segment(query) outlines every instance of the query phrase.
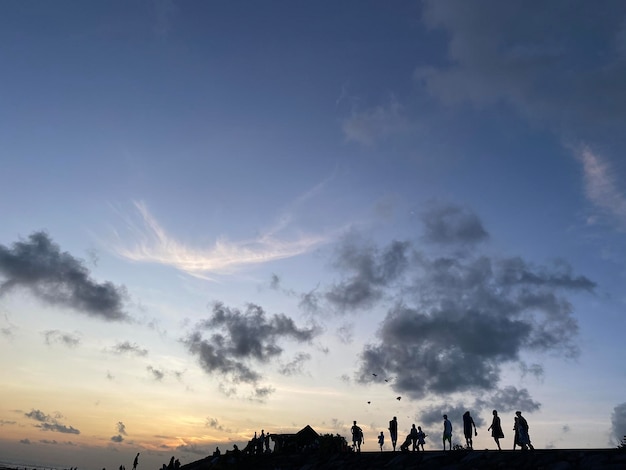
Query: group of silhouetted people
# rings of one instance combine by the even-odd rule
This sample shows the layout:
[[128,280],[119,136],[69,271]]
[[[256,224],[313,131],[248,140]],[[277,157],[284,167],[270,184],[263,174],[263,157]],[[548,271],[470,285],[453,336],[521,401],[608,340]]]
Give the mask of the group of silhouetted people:
[[[518,446],[523,450],[534,449],[530,439],[528,423],[520,411],[516,411],[514,421],[514,438],[513,451]],[[420,426],[413,424],[408,435],[400,446],[400,451],[417,451],[424,450],[425,439],[427,436]],[[473,438],[477,436],[477,428],[469,410],[463,414],[463,432],[467,449],[473,449]],[[500,439],[504,438],[501,422],[497,410],[493,410],[493,418],[489,430],[499,450],[501,450]],[[361,446],[364,442],[364,436],[362,430],[354,420],[351,428],[352,440],[352,449],[356,452],[360,452]],[[443,450],[446,451],[446,441],[448,444],[448,449],[452,451],[452,434],[453,428],[448,416],[443,414]],[[394,452],[396,450],[398,435],[398,426],[397,417],[393,416],[388,428]],[[378,436],[378,445],[382,452],[385,441],[385,435],[382,430]]]

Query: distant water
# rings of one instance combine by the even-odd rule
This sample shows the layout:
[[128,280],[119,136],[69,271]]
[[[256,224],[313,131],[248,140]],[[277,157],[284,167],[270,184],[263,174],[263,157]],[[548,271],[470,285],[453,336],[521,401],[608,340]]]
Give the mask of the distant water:
[[36,470],[58,470],[53,466],[43,466],[31,463],[32,462],[18,460],[12,461],[4,460],[0,459],[0,468],[23,469],[25,468],[29,470],[35,469]]

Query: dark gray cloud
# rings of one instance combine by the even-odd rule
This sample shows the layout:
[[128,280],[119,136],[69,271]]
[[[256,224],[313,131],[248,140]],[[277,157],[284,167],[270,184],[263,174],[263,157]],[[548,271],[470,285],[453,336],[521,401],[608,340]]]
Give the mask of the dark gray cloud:
[[56,432],[70,434],[80,434],[80,431],[74,427],[65,425],[59,422],[59,419],[63,418],[62,414],[56,413],[53,415],[49,415],[37,409],[33,409],[29,412],[23,415],[40,423],[34,426],[37,427],[44,431]]
[[120,421],[116,424],[117,432],[122,435],[127,435],[126,429],[124,423]]
[[[548,9],[543,2],[483,0],[477,2],[425,0],[422,19],[428,27],[444,31],[447,42],[447,59],[437,66],[421,66],[415,74],[431,93],[447,103],[471,102],[478,107],[504,103],[511,105],[522,114],[560,131],[574,130],[578,138],[595,133],[611,133],[625,124],[626,92],[622,84],[626,81],[626,68],[624,40],[626,4],[618,0],[606,0],[600,8],[583,0],[558,0],[550,2]],[[603,51],[599,55],[588,51]]]
[[[214,304],[211,316],[197,325],[195,329],[184,340],[191,353],[197,355],[204,370],[210,374],[218,373],[226,377],[234,384],[243,383],[256,385],[262,377],[255,369],[256,365],[264,364],[281,356],[283,351],[279,343],[286,338],[299,342],[310,342],[318,333],[317,328],[299,328],[292,319],[283,314],[267,315],[260,306],[249,303],[244,311],[228,307],[219,302]],[[256,387],[255,396],[260,397],[268,392],[265,388]],[[225,392],[230,389],[223,387]]]
[[120,443],[124,441],[124,437],[120,434],[116,435],[115,435],[110,438],[111,441],[116,443]]
[[4,279],[0,284],[0,297],[15,288],[25,288],[42,301],[51,305],[60,305],[104,320],[124,320],[129,318],[123,309],[126,292],[124,288],[116,286],[110,282],[99,283],[93,280],[83,262],[66,252],[61,252],[59,246],[53,242],[45,232],[35,232],[25,241],[15,242],[11,248],[0,244],[0,274]]
[[409,264],[409,255],[410,243],[406,242],[395,241],[382,250],[351,235],[340,245],[335,262],[335,267],[342,272],[347,273],[348,277],[332,286],[324,295],[325,299],[341,313],[357,309],[370,307],[382,298],[385,288],[402,276]]
[[489,236],[478,216],[468,209],[450,204],[432,206],[423,213],[421,217],[425,232],[423,237],[426,241],[439,244],[472,244],[486,240]]
[[360,373],[361,380],[368,381],[373,373],[397,376],[394,386],[397,390],[417,396],[425,392],[444,393],[467,390],[489,390],[499,382],[501,366],[505,363],[519,361],[521,351],[529,350],[558,353],[573,357],[579,352],[574,339],[578,331],[578,325],[572,314],[573,308],[569,301],[561,295],[561,291],[591,291],[595,285],[586,278],[571,275],[567,266],[533,268],[519,259],[495,259],[484,256],[472,256],[465,258],[428,258],[422,255],[415,266],[414,305],[409,307],[406,303],[399,303],[390,309],[382,323],[378,335],[379,341],[364,348]]
[[145,356],[148,354],[148,350],[139,346],[135,343],[131,344],[128,340],[123,342],[119,342],[114,346],[112,347],[112,351],[116,354],[130,354],[138,356]]
[[81,339],[78,335],[65,332],[62,332],[58,330],[47,330],[43,332],[45,339],[46,344],[50,345],[55,343],[62,344],[66,346],[71,348],[76,347],[80,344]]
[[[360,382],[373,382],[372,375],[397,377],[392,385],[396,391],[420,398],[424,393],[445,394],[459,392],[481,393],[498,389],[502,367],[506,365],[523,364],[521,354],[528,351],[575,357],[579,352],[576,338],[578,326],[568,294],[594,291],[596,284],[585,276],[577,275],[566,261],[559,260],[541,265],[530,263],[519,257],[498,257],[484,254],[476,242],[485,239],[487,233],[480,219],[468,209],[461,210],[452,205],[441,205],[425,217],[427,238],[437,236],[445,241],[435,254],[420,251],[411,241],[394,241],[386,247],[379,248],[354,236],[345,239],[337,253],[336,267],[343,276],[326,290],[320,288],[315,300],[323,299],[341,314],[359,311],[386,303],[391,305],[381,323],[375,340],[363,348],[357,377]],[[529,367],[524,364],[523,373],[542,374],[541,366],[536,364]],[[534,408],[531,402],[526,402],[529,410]]]
[[626,402],[616,405],[613,411],[611,417],[611,427],[613,442],[610,442],[610,445],[614,445],[623,442],[626,437]]
[[161,370],[157,369],[152,366],[147,366],[146,368],[150,373],[154,380],[158,381],[162,381],[165,375],[165,372]]
[[58,443],[58,441],[54,440],[47,440],[43,439],[45,440],[39,440],[40,443],[52,445],[57,445]]
[[292,361],[282,364],[279,368],[278,372],[283,375],[288,376],[299,375],[303,373],[304,363],[311,359],[311,355],[307,353],[298,353]]
[[193,454],[205,456],[211,454],[213,451],[206,447],[202,447],[192,443],[193,444],[183,444],[176,447],[176,450],[180,452]]
[[20,444],[24,444],[29,445],[31,444],[31,441],[27,438],[23,439],[22,438],[19,442]]
[[433,427],[438,424],[440,424],[443,430],[443,415],[446,414],[451,422],[453,427],[453,433],[455,429],[457,436],[463,434],[462,417],[465,412],[469,410],[477,428],[484,425],[484,420],[471,407],[469,408],[462,404],[456,404],[447,406],[433,405],[428,407],[419,412],[419,421],[422,426],[428,426]]
[[518,389],[513,386],[507,386],[497,390],[492,395],[482,395],[475,400],[474,405],[475,408],[489,410],[495,409],[501,412],[510,412],[518,410],[525,412],[531,412],[538,411],[541,405],[532,399],[527,389]]

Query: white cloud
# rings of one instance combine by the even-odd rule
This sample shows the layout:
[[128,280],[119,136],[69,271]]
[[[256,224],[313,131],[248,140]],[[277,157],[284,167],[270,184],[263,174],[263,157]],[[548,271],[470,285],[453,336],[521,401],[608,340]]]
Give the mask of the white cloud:
[[583,147],[577,156],[583,165],[585,192],[586,196],[591,203],[604,215],[610,217],[621,229],[626,229],[626,198],[618,186],[612,174],[612,170],[610,164],[604,159],[592,151],[587,147]]
[[209,247],[191,247],[179,241],[169,234],[152,215],[143,202],[133,202],[140,217],[139,224],[127,219],[128,226],[135,239],[131,247],[119,240],[112,248],[117,254],[132,261],[157,263],[174,267],[193,276],[204,278],[211,273],[227,273],[243,267],[288,258],[306,253],[319,245],[328,241],[324,235],[303,235],[291,240],[284,240],[277,237],[275,233],[288,223],[288,217],[283,218],[277,226],[251,240],[231,241],[224,237],[219,238]]

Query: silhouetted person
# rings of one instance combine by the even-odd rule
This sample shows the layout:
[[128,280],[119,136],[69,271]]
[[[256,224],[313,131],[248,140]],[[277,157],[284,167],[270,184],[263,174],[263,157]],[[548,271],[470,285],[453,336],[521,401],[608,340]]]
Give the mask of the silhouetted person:
[[397,436],[397,418],[394,416],[392,420],[389,423],[389,428],[391,440],[394,452],[396,450]]
[[491,430],[491,434],[495,441],[499,450],[501,450],[501,445],[500,447],[499,439],[504,437],[503,431],[501,425],[501,421],[498,415],[497,410],[493,410],[493,416],[492,423],[488,429],[488,431]]
[[447,414],[443,414],[444,423],[443,421],[444,428],[443,433],[443,449],[445,452],[445,444],[446,440],[448,441],[449,445],[449,450],[451,450],[452,425],[450,421],[448,419]]
[[411,434],[408,434],[405,439],[403,443],[401,444],[400,449],[403,453],[404,452],[408,451],[412,441],[412,437]]
[[265,451],[266,453],[270,451],[269,446],[270,448],[270,434],[268,431],[265,436],[265,441],[264,443],[265,447]]
[[136,457],[134,458],[133,465],[133,470],[136,470],[138,464],[138,460],[140,453],[137,453]]
[[220,451],[219,447],[216,447],[216,449],[213,454],[214,457],[217,457],[221,455],[221,451]]
[[174,462],[175,458],[173,455],[170,460],[168,465],[167,466],[167,470],[174,470]]
[[527,448],[534,449],[531,443],[529,433],[529,427],[528,423],[524,417],[522,416],[521,411],[515,411],[518,419],[518,425],[519,443],[523,451],[527,449]]
[[417,449],[418,432],[416,428],[415,424],[412,424],[412,427],[409,434],[411,439],[412,445],[412,451],[416,451]]
[[384,439],[384,435],[383,431],[381,431],[379,436],[378,437],[378,442],[381,452],[383,451]]
[[353,421],[353,425],[351,428],[353,445],[354,449],[358,452],[360,452],[361,444],[363,440],[363,432],[361,428],[357,425],[357,420]]
[[514,439],[513,450],[515,450],[517,445],[520,445],[519,438],[519,419],[516,415],[514,418],[514,424],[513,428],[514,432]]
[[474,432],[474,436],[477,436],[477,433],[474,421],[471,416],[469,411],[466,411],[463,415],[464,434],[466,441],[466,445],[469,449],[473,449],[472,428]]
[[181,464],[179,460],[180,459],[176,459],[174,463],[174,470],[179,470],[180,468]]
[[423,432],[421,427],[419,425],[418,427],[418,435],[417,448],[418,452],[421,445],[421,450],[424,451],[425,438],[428,436]]

